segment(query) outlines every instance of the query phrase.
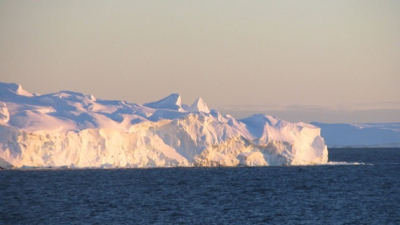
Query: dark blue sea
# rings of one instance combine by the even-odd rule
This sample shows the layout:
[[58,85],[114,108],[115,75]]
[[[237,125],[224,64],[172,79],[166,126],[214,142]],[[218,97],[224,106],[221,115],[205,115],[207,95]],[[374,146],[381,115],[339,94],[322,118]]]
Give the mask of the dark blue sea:
[[[18,170],[0,171],[0,224],[400,224],[400,149],[329,149],[329,160],[336,162],[348,162],[343,164],[319,166],[215,168],[126,169],[94,170],[44,170],[28,171]],[[364,163],[357,165],[352,162]]]

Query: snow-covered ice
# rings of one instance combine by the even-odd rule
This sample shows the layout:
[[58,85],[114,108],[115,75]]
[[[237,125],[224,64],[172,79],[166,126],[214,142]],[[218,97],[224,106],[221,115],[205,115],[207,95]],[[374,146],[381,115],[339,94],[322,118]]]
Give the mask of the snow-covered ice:
[[205,102],[200,98],[190,105],[183,104],[180,94],[173,94],[159,101],[142,104],[97,99],[93,96],[70,91],[61,91],[57,93],[39,95],[26,91],[19,84],[0,83],[0,167],[5,168],[15,167],[20,168],[50,167],[55,168],[117,168],[195,166],[240,166],[297,165],[324,164],[328,159],[328,151],[318,127],[303,123],[290,123],[271,116],[259,114],[238,120],[229,115],[223,115],[215,109],[210,110]]

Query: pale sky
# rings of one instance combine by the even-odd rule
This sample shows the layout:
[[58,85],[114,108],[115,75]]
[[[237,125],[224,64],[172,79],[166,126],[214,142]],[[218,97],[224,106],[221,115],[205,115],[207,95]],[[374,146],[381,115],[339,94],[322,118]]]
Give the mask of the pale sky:
[[154,101],[173,93],[180,93],[184,103],[190,104],[198,97],[202,97],[209,106],[239,118],[257,113],[270,114],[289,121],[350,122],[400,122],[400,1],[339,0],[331,1],[281,1],[238,1],[234,0],[216,1],[192,1],[74,0],[38,0],[32,1],[0,0],[0,81],[18,83],[29,91],[40,94],[68,90],[92,94],[101,99],[115,99],[138,103]]

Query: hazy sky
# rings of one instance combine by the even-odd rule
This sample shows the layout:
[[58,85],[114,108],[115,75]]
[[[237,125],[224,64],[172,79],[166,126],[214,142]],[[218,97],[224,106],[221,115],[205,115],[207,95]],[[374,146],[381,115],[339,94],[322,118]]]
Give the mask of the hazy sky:
[[175,1],[63,0],[34,1],[0,0],[0,81],[20,83],[27,90],[37,93],[48,93],[63,90],[71,90],[94,95],[98,98],[124,100],[141,103],[157,100],[171,93],[180,93],[184,103],[190,104],[200,95],[210,107],[240,117],[256,113],[268,113],[290,121],[351,122],[400,122],[400,1],[357,0],[313,1],[237,1],[233,0],[219,1]]

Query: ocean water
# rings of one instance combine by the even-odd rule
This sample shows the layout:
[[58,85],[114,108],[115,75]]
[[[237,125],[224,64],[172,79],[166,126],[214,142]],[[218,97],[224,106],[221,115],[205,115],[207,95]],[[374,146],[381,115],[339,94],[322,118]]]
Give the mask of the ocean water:
[[145,169],[79,170],[0,171],[0,224],[400,224],[400,149],[329,149],[329,161],[346,163],[333,163],[333,165],[313,166],[232,168],[191,168]]

